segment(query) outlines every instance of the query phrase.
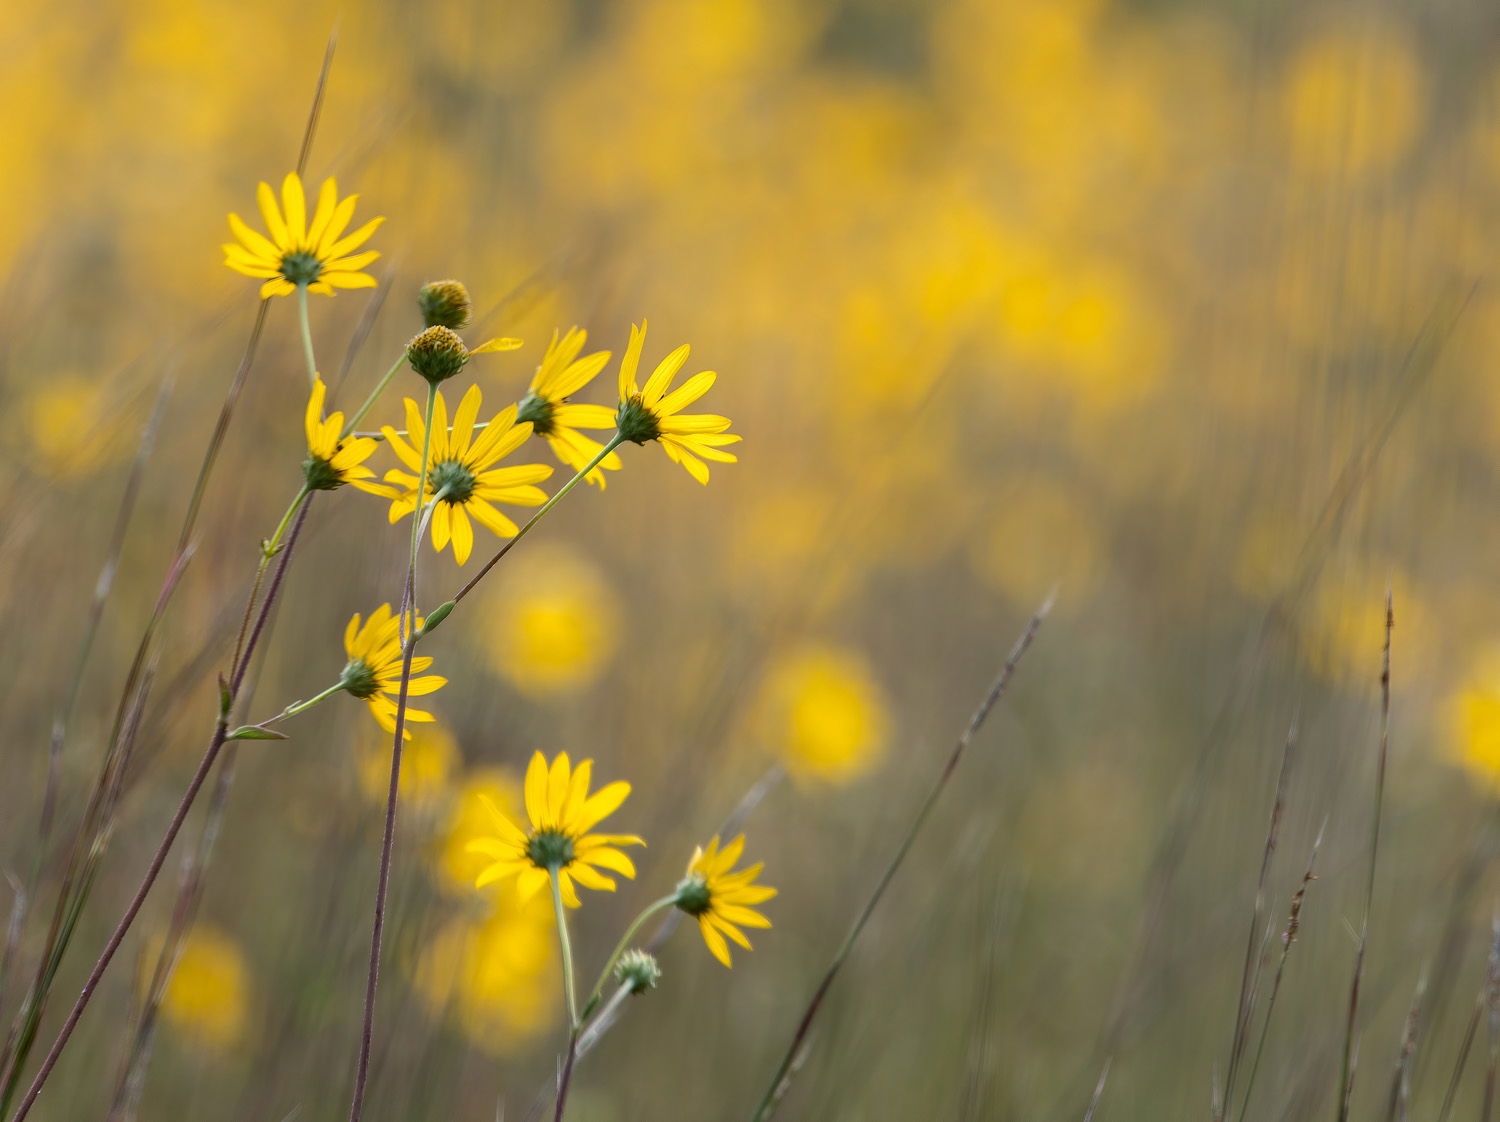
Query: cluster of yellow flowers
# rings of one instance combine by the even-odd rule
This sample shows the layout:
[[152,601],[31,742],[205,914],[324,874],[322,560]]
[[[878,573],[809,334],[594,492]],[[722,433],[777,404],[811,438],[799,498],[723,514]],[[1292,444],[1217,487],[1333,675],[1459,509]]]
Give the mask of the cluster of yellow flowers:
[[[521,341],[498,337],[471,349],[458,333],[471,321],[471,303],[465,287],[453,279],[431,283],[418,296],[425,326],[356,413],[327,412],[328,390],[317,369],[306,296],[377,284],[364,270],[380,255],[361,248],[382,221],[376,218],[346,236],[358,196],[340,199],[334,179],[323,182],[310,223],[301,176],[291,172],[278,195],[264,182],[258,192],[264,235],[232,213],[228,222],[237,242],[224,245],[226,266],[262,281],[261,297],[297,296],[311,390],[303,419],[308,444],[301,490],[274,536],[262,545],[267,560],[279,550],[293,515],[313,493],[349,487],[385,499],[391,524],[412,517],[411,551],[399,607],[388,602],[349,621],[344,637],[346,663],[337,683],[307,702],[296,702],[266,723],[238,728],[230,737],[280,736],[269,727],[340,691],[366,702],[381,728],[395,736],[385,863],[409,722],[435,722],[434,715],[407,702],[447,685],[413,649],[516,542],[581,480],[605,489],[608,472],[621,470],[620,445],[656,443],[701,484],[709,480],[708,462],[735,463],[728,446],[741,440],[723,415],[684,412],[714,387],[716,373],[699,371],[672,389],[691,352],[684,343],[639,380],[647,324],[634,325],[620,367],[615,406],[573,401],[610,363],[609,351],[584,352],[588,334],[578,327],[554,334],[523,398],[482,420],[483,391],[471,384],[452,409],[439,386],[464,370],[475,355],[515,350]],[[776,894],[757,882],[762,865],[735,870],[744,848],[743,835],[722,846],[718,836],[694,852],[684,877],[671,893],[647,907],[630,926],[581,1009],[577,1000],[565,909],[580,907],[578,888],[614,891],[616,876],[634,878],[637,869],[621,847],[645,844],[637,835],[593,832],[629,796],[630,784],[615,781],[591,793],[592,760],[573,766],[564,752],[549,764],[539,751],[531,759],[523,786],[527,827],[515,824],[489,796],[479,796],[494,832],[469,839],[466,849],[488,859],[475,888],[515,877],[521,907],[551,884],[572,1040],[598,1010],[604,986],[614,977],[623,996],[654,987],[660,974],[653,958],[629,943],[647,917],[671,906],[693,917],[713,957],[731,966],[730,942],[750,948],[742,928],[771,926],[754,907]],[[474,553],[475,523],[507,542],[457,596],[423,616],[414,603],[418,545],[430,528],[432,547],[464,565]],[[427,383],[426,401],[405,398],[402,423],[361,432],[359,426],[394,376],[407,364]],[[505,463],[533,437],[542,438],[574,477],[550,496],[538,486],[554,474],[549,465]],[[494,944],[460,935],[463,972],[468,979],[503,978],[472,959]],[[419,989],[443,995],[448,981],[427,969],[417,980]],[[370,464],[384,444],[397,462],[378,476]],[[504,507],[538,508],[522,526]],[[378,768],[365,785],[380,790]],[[586,434],[614,430],[603,442]],[[372,955],[379,956],[379,918]]]

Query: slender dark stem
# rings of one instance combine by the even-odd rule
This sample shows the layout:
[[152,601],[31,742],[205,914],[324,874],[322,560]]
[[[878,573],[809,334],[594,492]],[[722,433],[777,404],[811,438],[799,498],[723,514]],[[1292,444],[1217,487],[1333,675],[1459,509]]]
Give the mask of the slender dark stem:
[[400,771],[410,676],[418,637],[414,629],[405,644],[396,713],[389,784],[373,922],[357,1071],[349,1117],[351,1122],[359,1122],[363,1112],[373,1037],[374,1018],[379,982],[379,972],[398,800]]
[[[192,805],[226,742],[228,727],[227,715],[220,715],[209,745],[134,896],[98,959],[11,1122],[21,1122],[28,1114],[100,981],[143,905],[161,870]],[[231,697],[237,694],[279,591],[310,505],[304,504],[294,524],[272,582],[248,639],[240,663],[233,668],[230,686]]]
[[1381,726],[1365,897],[1353,978],[1351,985],[1342,1057],[1337,1116],[1338,1122],[1348,1122],[1357,1063],[1357,1019],[1376,873],[1389,739],[1391,634],[1394,626],[1393,595],[1388,589],[1386,599],[1385,628],[1381,680],[1382,701]]
[[570,1032],[569,1045],[563,1070],[560,1078],[554,1118],[554,1122],[563,1122],[565,1108],[568,1092],[577,1055],[577,1049],[579,1037],[579,1030],[575,1028]]
[[1487,1001],[1488,983],[1478,996],[1459,1049],[1439,1113],[1434,1122],[1447,1122],[1451,1112],[1472,1047]]
[[1050,596],[1037,611],[1011,650],[1002,668],[961,734],[945,766],[920,807],[897,850],[838,950],[808,1004],[779,1065],[752,1116],[753,1122],[764,1122],[771,1117],[788,1088],[791,1072],[822,1003],[849,954],[901,865],[968,746],[1007,687],[1021,659],[1025,654],[1052,605]]

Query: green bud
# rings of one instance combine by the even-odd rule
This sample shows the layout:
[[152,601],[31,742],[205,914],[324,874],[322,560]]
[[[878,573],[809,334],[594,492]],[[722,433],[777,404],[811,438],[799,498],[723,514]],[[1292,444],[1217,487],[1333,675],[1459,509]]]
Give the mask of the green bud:
[[637,949],[631,949],[623,953],[617,961],[614,970],[614,977],[618,984],[629,989],[631,994],[639,994],[656,987],[662,975],[656,960],[651,954]]
[[407,358],[414,370],[431,384],[436,385],[458,374],[468,361],[469,351],[461,338],[450,328],[441,325],[429,327],[411,340],[407,347]]
[[471,321],[472,303],[465,286],[458,281],[449,279],[427,283],[420,291],[418,301],[426,327],[440,326],[455,330],[463,329]]
[[439,626],[456,606],[456,601],[451,600],[437,607],[425,620],[418,633],[418,638],[424,638]]

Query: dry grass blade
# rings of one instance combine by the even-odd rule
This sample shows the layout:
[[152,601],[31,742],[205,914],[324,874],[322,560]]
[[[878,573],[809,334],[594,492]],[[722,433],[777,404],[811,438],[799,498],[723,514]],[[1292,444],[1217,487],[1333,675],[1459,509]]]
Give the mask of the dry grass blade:
[[1254,1012],[1265,948],[1270,936],[1270,928],[1265,917],[1266,890],[1285,807],[1287,789],[1297,738],[1297,728],[1293,723],[1285,740],[1250,920],[1234,1029],[1222,1094],[1216,1098],[1215,1120],[1222,1122],[1229,1102],[1233,1099],[1236,1075],[1247,1043],[1249,1026]]
[[1389,740],[1391,635],[1394,627],[1393,594],[1388,590],[1386,598],[1385,628],[1381,678],[1381,712],[1379,747],[1366,886],[1353,979],[1351,983],[1341,1067],[1337,1116],[1339,1122],[1348,1122],[1358,1058],[1358,1042],[1357,1023],[1377,865]]
[[896,852],[838,950],[808,1004],[778,1067],[752,1117],[755,1122],[764,1122],[771,1117],[789,1088],[791,1075],[805,1044],[808,1034],[825,998],[854,945],[886,891],[967,748],[1006,689],[1017,667],[1051,608],[1053,600],[1050,596],[1037,611],[1011,650],[1002,668],[960,736],[946,764],[914,818]]
[[1394,1069],[1386,1116],[1387,1122],[1406,1122],[1409,1110],[1412,1060],[1417,1048],[1421,1014],[1427,987],[1427,970],[1425,966],[1418,981],[1403,1029],[1401,1041]]
[[1267,1000],[1266,1010],[1246,1081],[1244,1096],[1240,1109],[1239,1117],[1242,1122],[1247,1118],[1252,1096],[1291,949],[1295,942],[1301,926],[1301,914],[1308,888],[1316,878],[1314,870],[1326,827],[1326,818],[1313,844],[1302,880],[1292,897],[1286,926],[1282,935],[1282,949]]

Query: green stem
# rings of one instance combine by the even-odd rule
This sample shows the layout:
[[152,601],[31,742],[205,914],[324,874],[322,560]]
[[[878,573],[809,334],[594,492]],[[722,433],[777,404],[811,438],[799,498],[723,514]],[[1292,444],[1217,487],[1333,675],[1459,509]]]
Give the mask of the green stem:
[[356,412],[348,419],[340,436],[340,440],[353,434],[356,427],[373,406],[395,376],[407,362],[406,350],[403,350],[400,356],[377,384]]
[[593,459],[544,504],[519,530],[515,536],[506,541],[490,559],[453,598],[454,604],[465,598],[501,559],[528,534],[530,530],[580,482],[626,439],[617,431]]
[[298,284],[297,292],[302,340],[307,367],[310,387],[317,380],[317,372],[309,316],[307,284]]
[[309,709],[344,689],[344,685],[341,681],[328,688],[306,701],[298,701],[289,705],[281,712],[275,716],[259,723],[257,727],[264,727],[297,715]]
[[415,593],[415,576],[420,542],[425,523],[423,516],[424,498],[430,469],[429,458],[431,447],[432,426],[438,389],[436,383],[429,383],[425,412],[423,444],[420,461],[420,469],[415,491],[412,530],[406,584],[403,594],[402,613],[399,621],[400,639],[403,647],[407,641],[406,633],[408,614],[414,619],[416,614]]
[[560,885],[560,878],[556,869],[550,869],[549,873],[561,951],[565,998],[569,1019],[570,1031],[576,1035],[579,1026],[572,955]]
[[271,537],[262,544],[262,552],[236,641],[233,666],[238,663],[255,605],[270,561],[281,549],[281,543],[294,516],[311,493],[310,487],[304,484],[286,511]]
[[603,970],[584,1004],[583,1016],[587,1018],[599,999],[620,956],[625,952],[643,924],[656,913],[675,904],[677,900],[676,892],[650,904],[634,919],[607,960]]

